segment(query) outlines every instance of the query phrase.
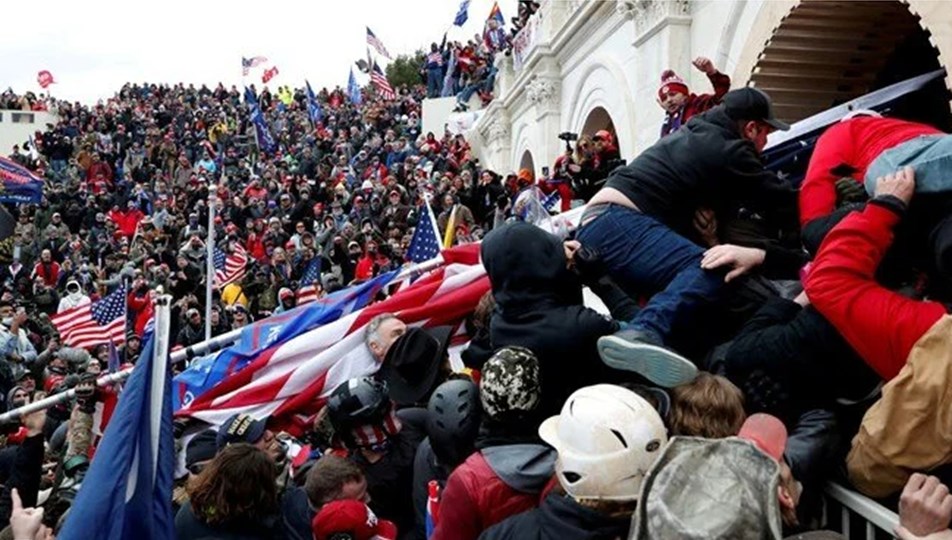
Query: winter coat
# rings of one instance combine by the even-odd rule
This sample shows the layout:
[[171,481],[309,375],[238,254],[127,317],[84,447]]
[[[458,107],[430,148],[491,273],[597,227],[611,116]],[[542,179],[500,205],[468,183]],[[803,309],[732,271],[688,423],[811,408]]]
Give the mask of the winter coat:
[[487,530],[478,539],[483,540],[624,540],[628,538],[631,521],[630,516],[618,517],[610,517],[581,506],[566,495],[553,493],[546,497],[539,508],[514,516]]
[[483,531],[507,518],[536,507],[539,502],[540,494],[554,473],[555,451],[548,446],[537,444],[515,444],[489,447],[473,454],[450,475],[441,498],[439,520],[431,540],[475,540]]
[[258,521],[242,520],[231,523],[211,526],[203,522],[194,514],[190,502],[186,502],[179,510],[175,517],[175,527],[178,540],[201,540],[211,538],[223,540],[266,540],[283,538],[277,518],[270,519],[263,523]]
[[413,538],[415,517],[412,500],[413,463],[417,448],[426,435],[424,425],[427,411],[420,409],[401,409],[397,414],[402,423],[402,429],[393,440],[391,447],[383,457],[375,463],[371,463],[359,452],[352,453],[351,458],[364,472],[367,483],[367,491],[371,498],[369,505],[378,517],[392,521],[397,525],[401,539]]
[[952,320],[943,304],[933,301],[915,301],[884,288],[875,281],[875,273],[893,238],[893,231],[905,210],[905,205],[894,196],[874,198],[862,212],[851,213],[827,235],[805,284],[811,301],[869,365],[888,381],[883,388],[881,398],[866,412],[847,459],[850,480],[864,494],[878,498],[899,492],[914,471],[929,471],[950,462],[949,449],[952,445],[952,393]]
[[528,223],[515,222],[492,231],[481,244],[481,256],[489,277],[497,306],[490,323],[490,338],[493,349],[514,345],[525,347],[534,352],[540,363],[542,398],[540,409],[544,414],[558,414],[563,403],[574,390],[596,382],[606,370],[599,358],[596,347],[598,338],[618,331],[619,323],[583,306],[581,280],[567,269],[563,247],[556,237]]
[[618,168],[609,176],[605,186],[620,191],[643,212],[684,235],[692,234],[695,211],[700,207],[712,208],[718,217],[726,216],[740,204],[762,212],[778,208],[796,210],[796,191],[774,173],[766,169],[753,143],[743,138],[722,105],[693,118],[678,131],[660,140],[640,154],[627,166]]

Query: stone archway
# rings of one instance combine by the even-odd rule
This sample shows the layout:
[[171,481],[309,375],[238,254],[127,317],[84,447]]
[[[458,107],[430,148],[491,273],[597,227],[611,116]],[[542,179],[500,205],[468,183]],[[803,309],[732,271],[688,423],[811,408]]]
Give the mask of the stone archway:
[[[785,0],[765,3],[757,8],[756,19],[736,64],[735,84],[745,81],[768,92],[774,101],[778,117],[788,121],[796,121],[879,88],[941,67],[941,52],[926,20],[918,15],[912,5],[898,1],[869,1]],[[949,110],[949,94],[943,81],[937,81],[916,94],[915,99],[899,103],[893,115],[925,121],[946,129],[952,127],[952,115]],[[948,34],[948,15],[940,25],[940,34]]]
[[584,123],[580,131],[580,135],[587,135],[591,136],[600,130],[608,130],[614,137],[617,142],[617,135],[614,123],[610,115],[606,109],[602,107],[597,107],[588,114]]
[[527,169],[532,172],[535,177],[536,171],[532,154],[527,148],[522,154],[520,160],[519,169]]

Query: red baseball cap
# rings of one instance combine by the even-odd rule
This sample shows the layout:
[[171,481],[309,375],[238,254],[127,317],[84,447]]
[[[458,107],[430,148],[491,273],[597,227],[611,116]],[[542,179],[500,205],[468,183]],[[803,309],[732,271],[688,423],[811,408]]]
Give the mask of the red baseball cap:
[[323,506],[312,521],[312,530],[315,540],[328,540],[332,538],[348,538],[352,540],[397,540],[397,528],[392,522],[378,519],[366,504],[361,501],[353,499],[331,501]]
[[752,442],[763,452],[779,462],[783,460],[783,455],[787,441],[787,431],[783,423],[775,417],[764,413],[757,413],[747,418],[740,430],[738,437]]

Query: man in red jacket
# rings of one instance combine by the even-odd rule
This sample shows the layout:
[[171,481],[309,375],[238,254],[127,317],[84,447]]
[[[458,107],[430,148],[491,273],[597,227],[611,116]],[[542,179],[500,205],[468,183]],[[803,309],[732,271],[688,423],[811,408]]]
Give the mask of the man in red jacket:
[[482,531],[507,518],[538,506],[541,492],[554,475],[555,451],[543,443],[535,432],[540,420],[538,409],[541,397],[538,358],[528,349],[513,346],[501,349],[484,364],[480,382],[480,398],[484,413],[476,446],[478,450],[452,472],[447,481],[440,503],[439,518],[431,540],[476,540]]
[[869,110],[860,116],[848,118],[830,127],[817,141],[799,194],[800,212],[800,221],[805,244],[812,249],[818,247],[825,232],[842,217],[843,213],[834,213],[837,207],[837,184],[841,179],[849,177],[861,184],[866,183],[867,171],[874,162],[886,152],[924,136],[941,136],[945,134],[930,126],[891,118],[884,118]]
[[915,301],[884,288],[875,281],[874,273],[893,239],[893,230],[903,217],[915,190],[915,174],[911,166],[877,180],[874,197],[862,212],[851,213],[830,232],[822,245],[805,284],[811,303],[831,322],[863,359],[887,381],[879,401],[869,409],[854,440],[847,461],[850,479],[861,492],[874,497],[883,497],[898,492],[913,472],[931,470],[952,460],[952,343],[952,320],[943,304],[932,301]]

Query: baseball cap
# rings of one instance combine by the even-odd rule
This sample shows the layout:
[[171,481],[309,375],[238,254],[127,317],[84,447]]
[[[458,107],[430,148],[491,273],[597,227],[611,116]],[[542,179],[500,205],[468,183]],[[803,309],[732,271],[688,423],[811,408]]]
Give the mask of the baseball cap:
[[218,449],[217,444],[217,436],[214,430],[210,429],[201,432],[191,439],[186,446],[185,453],[185,459],[186,467],[190,467],[200,462],[210,460],[215,457]]
[[397,536],[397,528],[391,521],[378,519],[364,502],[353,499],[345,499],[333,501],[323,505],[312,521],[312,530],[315,540],[328,540],[332,539],[349,540],[395,540]]
[[775,417],[765,413],[759,413],[749,416],[742,426],[737,436],[753,443],[760,450],[778,462],[782,461],[787,441],[787,431],[783,423]]
[[734,120],[759,120],[778,130],[785,131],[791,129],[788,124],[777,119],[774,114],[770,98],[764,91],[750,87],[746,87],[728,92],[724,97],[722,102],[728,115]]
[[266,428],[266,424],[265,420],[257,420],[248,414],[244,413],[239,413],[232,416],[219,428],[216,438],[216,445],[219,450],[233,443],[254,443],[261,439],[265,432]]

